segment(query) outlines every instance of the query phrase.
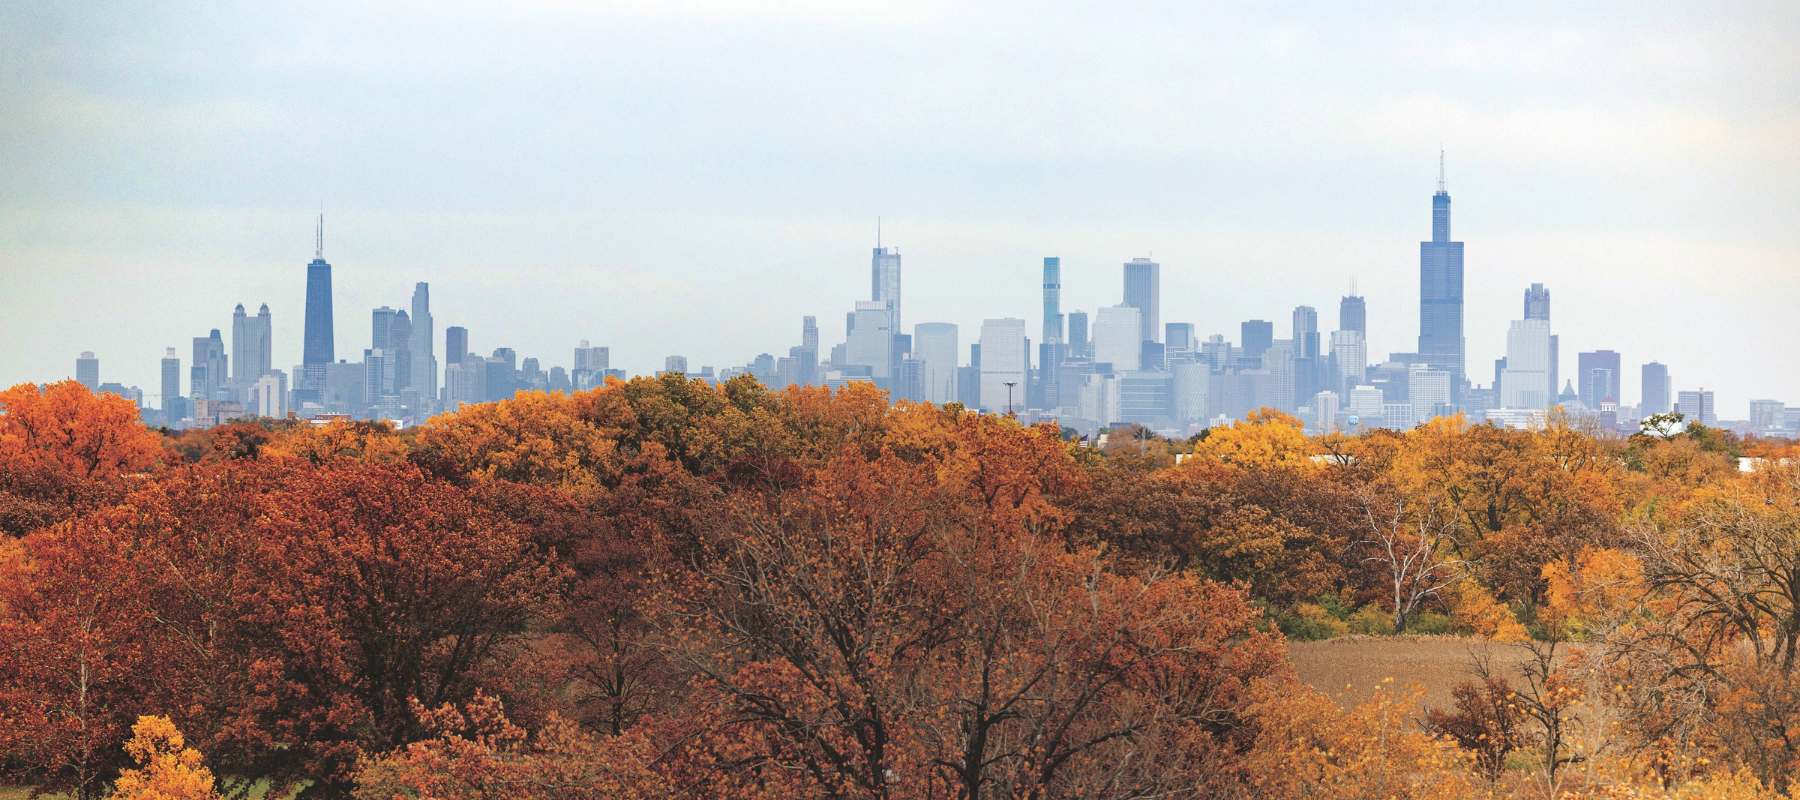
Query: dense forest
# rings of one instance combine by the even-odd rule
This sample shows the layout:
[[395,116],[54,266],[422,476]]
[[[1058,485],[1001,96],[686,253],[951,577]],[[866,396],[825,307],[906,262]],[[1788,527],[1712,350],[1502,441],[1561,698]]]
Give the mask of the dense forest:
[[[669,375],[467,407],[406,431],[378,423],[254,419],[181,433],[144,428],[130,402],[67,382],[0,392],[0,778],[19,791],[77,798],[885,798],[1800,797],[1800,451],[1660,416],[1633,437],[1601,436],[1564,417],[1531,432],[1443,418],[1409,431],[1307,437],[1295,419],[1267,410],[1182,442],[1116,429],[1103,447],[1080,447],[1055,427],[948,407],[890,402],[869,385],[768,391],[745,376],[720,385]],[[1374,675],[1355,698],[1309,687],[1288,656],[1296,640],[1462,636],[1516,653],[1504,661],[1473,656],[1452,703],[1427,709],[1404,675]]]

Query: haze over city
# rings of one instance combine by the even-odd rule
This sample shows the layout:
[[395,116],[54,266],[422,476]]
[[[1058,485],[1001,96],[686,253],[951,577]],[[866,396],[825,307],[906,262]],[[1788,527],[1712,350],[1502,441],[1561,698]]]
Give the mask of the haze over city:
[[1715,390],[1720,418],[1741,419],[1751,398],[1800,400],[1800,340],[1790,312],[1800,295],[1796,11],[1773,3],[1690,10],[1663,4],[1448,10],[1438,5],[1301,14],[1168,8],[693,3],[491,8],[453,5],[94,9],[21,4],[1,10],[0,253],[4,384],[66,378],[82,350],[99,356],[103,379],[155,390],[162,351],[230,325],[234,305],[271,308],[275,369],[300,364],[305,274],[321,204],[334,280],[338,357],[362,352],[370,308],[406,305],[415,282],[429,282],[437,327],[466,326],[473,352],[503,347],[562,366],[580,339],[610,347],[611,366],[644,375],[679,353],[694,366],[735,367],[798,343],[801,316],[818,317],[823,350],[844,339],[842,315],[868,296],[868,257],[877,235],[905,256],[906,331],[923,320],[959,323],[965,350],[986,318],[1020,317],[1038,342],[1043,257],[1061,257],[1063,311],[1118,304],[1121,263],[1146,256],[1161,264],[1161,318],[1236,341],[1243,319],[1273,320],[1280,338],[1296,305],[1317,307],[1326,332],[1352,279],[1367,302],[1369,361],[1418,348],[1419,242],[1428,238],[1441,146],[1466,257],[1465,335],[1470,379],[1486,384],[1530,283],[1554,293],[1563,376],[1574,377],[1576,352],[1609,349],[1624,355],[1623,402],[1638,402],[1638,363],[1667,364],[1675,388]]

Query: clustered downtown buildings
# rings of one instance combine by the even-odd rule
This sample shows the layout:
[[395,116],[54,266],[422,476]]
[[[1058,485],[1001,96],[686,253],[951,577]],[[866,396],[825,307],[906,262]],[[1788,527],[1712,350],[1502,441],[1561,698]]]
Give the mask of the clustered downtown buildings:
[[[1135,422],[1168,436],[1186,436],[1267,406],[1296,414],[1315,430],[1404,429],[1449,412],[1521,427],[1540,424],[1551,406],[1590,417],[1603,427],[1635,431],[1639,418],[1675,410],[1694,420],[1761,435],[1794,436],[1800,429],[1800,409],[1775,400],[1751,400],[1748,420],[1719,423],[1710,390],[1673,392],[1667,367],[1654,361],[1642,365],[1639,403],[1622,403],[1623,358],[1611,349],[1580,352],[1575,375],[1560,375],[1559,337],[1552,332],[1550,292],[1539,282],[1525,289],[1522,313],[1506,333],[1506,355],[1495,362],[1490,382],[1466,363],[1463,243],[1451,237],[1451,200],[1441,169],[1432,201],[1431,238],[1420,245],[1419,333],[1415,350],[1371,360],[1365,300],[1352,289],[1339,303],[1337,329],[1324,333],[1315,307],[1294,308],[1288,338],[1276,339],[1273,320],[1244,320],[1235,343],[1219,333],[1202,338],[1193,322],[1163,322],[1160,263],[1144,257],[1124,262],[1121,302],[1094,310],[1063,311],[1061,258],[1044,258],[1042,328],[1034,348],[1023,318],[986,319],[964,353],[957,324],[923,321],[904,331],[900,250],[877,243],[872,253],[870,298],[846,313],[844,340],[823,351],[815,317],[803,318],[800,343],[781,358],[764,352],[743,367],[690,369],[685,356],[668,356],[663,370],[719,381],[747,372],[773,388],[869,381],[896,398],[1018,414],[1030,421],[1052,419],[1083,432]],[[415,420],[468,403],[499,400],[521,390],[567,391],[591,388],[626,373],[611,368],[608,348],[579,343],[570,366],[547,369],[503,346],[484,357],[472,353],[465,327],[445,327],[443,358],[437,354],[427,283],[417,283],[409,309],[375,308],[369,345],[356,362],[336,357],[330,265],[325,259],[321,216],[314,260],[307,265],[303,358],[290,374],[275,368],[271,356],[271,319],[266,304],[252,317],[239,305],[234,313],[229,359],[220,330],[194,339],[187,393],[180,391],[180,358],[172,347],[163,361],[161,407],[144,410],[147,420],[177,426],[205,426],[244,415]],[[137,389],[102,383],[93,353],[80,354],[75,377],[92,388],[143,398]]]

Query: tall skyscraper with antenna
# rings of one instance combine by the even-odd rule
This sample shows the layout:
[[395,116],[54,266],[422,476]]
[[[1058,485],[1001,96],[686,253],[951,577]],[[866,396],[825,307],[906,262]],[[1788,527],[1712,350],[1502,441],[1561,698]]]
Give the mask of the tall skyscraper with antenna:
[[878,237],[872,260],[872,285],[871,300],[882,303],[888,308],[890,316],[889,327],[891,331],[901,331],[901,258],[898,248],[886,248],[881,246],[880,227],[878,219]]
[[1366,342],[1367,338],[1367,316],[1365,299],[1358,293],[1355,281],[1352,280],[1348,294],[1341,299],[1340,308],[1339,330],[1354,331]]
[[1433,369],[1450,372],[1454,399],[1459,399],[1466,380],[1464,328],[1464,250],[1462,242],[1451,240],[1451,198],[1447,191],[1443,154],[1440,150],[1440,177],[1432,205],[1432,238],[1421,243],[1420,272],[1420,328],[1418,350],[1420,360]]
[[315,259],[307,265],[306,299],[303,326],[303,349],[302,368],[304,373],[297,382],[297,388],[307,394],[300,399],[317,400],[319,391],[323,388],[326,366],[335,361],[332,303],[331,266],[323,257],[323,214],[318,219]]

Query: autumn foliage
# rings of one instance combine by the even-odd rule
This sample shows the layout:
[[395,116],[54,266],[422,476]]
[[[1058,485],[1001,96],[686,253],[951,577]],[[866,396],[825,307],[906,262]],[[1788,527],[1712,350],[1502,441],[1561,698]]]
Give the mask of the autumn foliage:
[[[404,432],[381,423],[241,421],[204,431],[148,432],[123,401],[68,383],[0,392],[0,771],[14,781],[77,797],[307,796],[320,797],[924,798],[1766,796],[1797,777],[1796,565],[1800,486],[1789,466],[1741,474],[1726,460],[1734,441],[1703,427],[1666,426],[1627,441],[1597,436],[1560,416],[1542,431],[1515,431],[1444,418],[1411,431],[1308,437],[1295,419],[1268,409],[1185,442],[1133,428],[1096,450],[1075,447],[1053,426],[888,399],[868,384],[771,392],[746,377],[715,385],[668,376],[469,407]],[[1405,633],[1448,633],[1530,651],[1456,690],[1451,708],[1422,708],[1417,690],[1389,684],[1357,703],[1303,685],[1287,658],[1287,639]]]

